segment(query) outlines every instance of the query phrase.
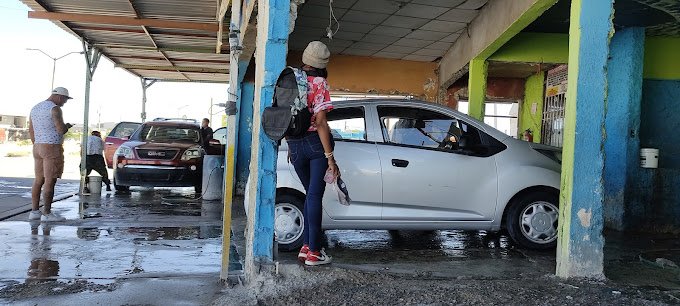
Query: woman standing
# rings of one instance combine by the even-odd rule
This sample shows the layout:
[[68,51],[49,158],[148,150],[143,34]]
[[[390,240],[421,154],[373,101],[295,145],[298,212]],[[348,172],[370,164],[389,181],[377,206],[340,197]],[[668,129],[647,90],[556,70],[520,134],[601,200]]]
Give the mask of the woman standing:
[[321,246],[322,199],[326,185],[323,177],[329,168],[338,177],[340,173],[333,155],[334,144],[325,114],[333,109],[330,98],[326,67],[329,60],[330,52],[326,45],[319,41],[311,41],[303,52],[302,60],[304,64],[302,68],[306,73],[308,86],[307,99],[307,106],[312,114],[310,127],[304,136],[297,138],[287,137],[291,161],[306,191],[306,196],[303,213],[304,219],[304,244],[299,253],[298,258],[311,266],[331,263],[331,257],[327,256]]

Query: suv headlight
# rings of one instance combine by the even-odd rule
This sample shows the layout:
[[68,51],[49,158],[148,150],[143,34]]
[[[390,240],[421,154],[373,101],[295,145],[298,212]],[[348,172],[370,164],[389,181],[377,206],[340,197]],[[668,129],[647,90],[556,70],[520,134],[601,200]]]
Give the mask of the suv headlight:
[[126,146],[120,145],[122,146],[119,146],[114,155],[117,156],[122,156],[127,159],[131,159],[135,157],[134,156],[131,148]]
[[195,148],[190,148],[186,150],[183,154],[181,158],[181,160],[186,161],[193,159],[197,159],[202,157],[203,153],[201,148],[199,147],[193,147]]

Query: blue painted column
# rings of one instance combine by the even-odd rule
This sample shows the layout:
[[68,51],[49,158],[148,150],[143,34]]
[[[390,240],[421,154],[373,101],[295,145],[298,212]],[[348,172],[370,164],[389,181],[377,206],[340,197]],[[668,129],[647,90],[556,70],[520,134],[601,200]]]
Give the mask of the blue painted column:
[[617,230],[624,230],[626,226],[624,222],[625,210],[628,200],[629,181],[634,180],[631,176],[639,165],[639,143],[640,115],[642,92],[645,28],[628,28],[616,32],[612,38],[610,46],[610,55],[607,69],[608,79],[608,90],[606,116],[605,122],[606,138],[604,149],[605,156],[604,179],[604,188],[605,226]]
[[613,32],[613,0],[590,1],[586,0],[573,0],[571,4],[571,19],[569,37],[569,80],[565,114],[564,138],[557,259],[557,275],[564,278],[577,277],[603,278],[603,192],[605,121],[607,94],[607,64],[609,53],[609,41]]
[[272,262],[273,256],[274,224],[274,214],[276,183],[276,173],[277,151],[276,144],[268,138],[261,129],[261,116],[266,106],[271,106],[276,81],[281,71],[285,68],[289,27],[290,0],[258,0],[257,30],[255,72],[255,88],[253,114],[251,159],[250,168],[250,178],[248,210],[248,223],[245,268],[246,279],[250,281],[259,271],[259,267]]
[[239,125],[238,129],[239,133],[238,140],[239,138],[237,153],[238,158],[236,165],[236,193],[242,195],[245,189],[247,180],[250,172],[249,170],[251,157],[253,117],[253,106],[255,87],[255,83],[251,81],[243,81],[241,85],[239,98],[241,102],[239,112],[240,112]]

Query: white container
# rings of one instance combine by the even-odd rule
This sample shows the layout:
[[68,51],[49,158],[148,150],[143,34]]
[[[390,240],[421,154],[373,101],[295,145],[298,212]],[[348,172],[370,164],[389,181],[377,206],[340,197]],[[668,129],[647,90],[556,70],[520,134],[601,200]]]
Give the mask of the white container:
[[101,193],[102,185],[102,177],[98,176],[89,176],[88,188],[91,194],[99,194]]
[[216,155],[205,155],[203,159],[202,185],[203,199],[206,200],[220,200],[222,197],[224,170],[222,166],[224,160],[224,156]]
[[640,166],[643,168],[657,168],[658,166],[658,159],[659,151],[658,149],[650,148],[641,148],[640,151]]

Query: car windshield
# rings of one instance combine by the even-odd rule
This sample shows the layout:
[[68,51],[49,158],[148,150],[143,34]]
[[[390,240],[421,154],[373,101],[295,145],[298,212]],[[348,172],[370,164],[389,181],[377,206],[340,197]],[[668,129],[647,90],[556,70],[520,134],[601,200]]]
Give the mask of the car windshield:
[[200,133],[198,128],[185,127],[163,126],[145,125],[140,132],[140,140],[151,142],[179,142],[198,143],[200,139]]

